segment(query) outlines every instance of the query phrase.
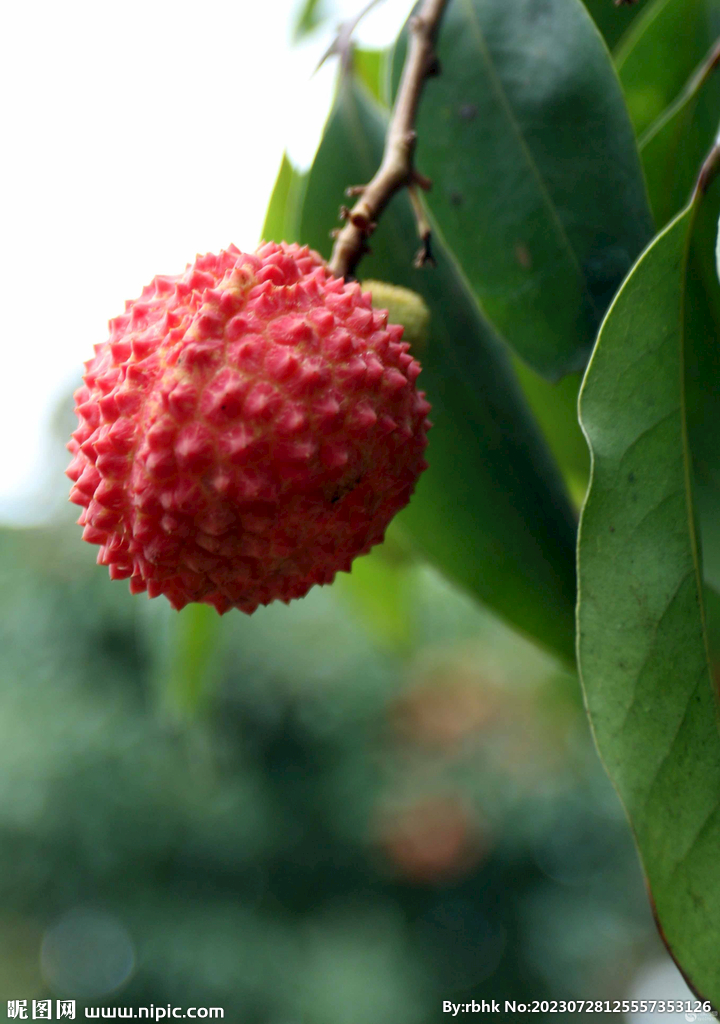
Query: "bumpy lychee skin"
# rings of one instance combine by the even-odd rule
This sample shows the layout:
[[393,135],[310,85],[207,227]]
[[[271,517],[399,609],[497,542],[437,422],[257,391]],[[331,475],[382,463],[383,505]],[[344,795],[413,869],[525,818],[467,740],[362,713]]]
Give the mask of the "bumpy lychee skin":
[[108,565],[111,579],[129,579],[132,593],[164,594],[177,610],[192,601],[211,603],[221,614],[234,607],[250,614],[260,604],[303,596],[314,584],[325,584],[382,539],[389,521],[408,501],[423,468],[429,406],[414,384],[421,369],[401,340],[402,327],[387,324],[387,313],[372,310],[370,294],[331,275],[319,255],[304,246],[268,243],[251,255],[234,248],[200,257],[178,277],[157,277],[110,325],[110,340],[97,346],[75,398],[79,424],[68,447],[75,457],[66,473],[74,482],[70,499],[82,507],[83,539],[100,546],[97,562]]

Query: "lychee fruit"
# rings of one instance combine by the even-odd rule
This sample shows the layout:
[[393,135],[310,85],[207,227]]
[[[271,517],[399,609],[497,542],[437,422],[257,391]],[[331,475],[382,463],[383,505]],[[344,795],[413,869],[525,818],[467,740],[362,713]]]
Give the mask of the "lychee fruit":
[[234,607],[250,614],[260,604],[304,596],[313,585],[330,583],[338,570],[349,571],[353,559],[381,541],[389,521],[408,501],[424,467],[429,404],[414,385],[421,369],[402,340],[403,327],[387,323],[387,312],[372,309],[370,293],[331,275],[319,254],[298,245],[267,243],[251,255],[234,248],[200,257],[181,276],[157,277],[110,325],[110,337],[87,363],[84,384],[75,394],[79,424],[68,446],[74,457],[67,473],[74,483],[69,499],[80,506],[84,540],[100,545],[97,562],[107,565],[112,579],[128,579],[131,591],[166,596],[176,610],[193,601],[209,603],[222,613]]

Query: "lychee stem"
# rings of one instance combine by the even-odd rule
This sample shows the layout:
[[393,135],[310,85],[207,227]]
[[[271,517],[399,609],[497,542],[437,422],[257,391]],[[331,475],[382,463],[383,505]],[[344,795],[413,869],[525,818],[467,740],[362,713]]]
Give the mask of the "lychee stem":
[[[415,124],[419,103],[425,79],[440,72],[435,50],[435,43],[441,19],[449,0],[425,0],[419,13],[410,20],[410,37],[408,51],[395,104],[387,132],[384,154],[380,167],[352,209],[344,227],[337,235],[329,265],[331,272],[338,277],[345,277],[353,273],[367,248],[366,239],[393,195],[402,188],[417,183],[426,189],[430,183],[415,171],[413,162],[417,139]],[[425,248],[429,243],[427,225],[423,222],[421,236]]]

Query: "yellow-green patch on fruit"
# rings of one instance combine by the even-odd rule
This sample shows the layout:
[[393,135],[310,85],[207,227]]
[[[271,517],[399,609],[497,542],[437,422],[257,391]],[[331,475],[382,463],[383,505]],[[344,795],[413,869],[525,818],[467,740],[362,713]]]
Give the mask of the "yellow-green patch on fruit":
[[389,322],[403,325],[404,330],[403,340],[410,344],[414,354],[421,354],[427,347],[430,317],[430,312],[422,297],[410,289],[376,280],[367,280],[360,283],[364,292],[369,291],[372,296],[372,302],[374,309],[387,309]]

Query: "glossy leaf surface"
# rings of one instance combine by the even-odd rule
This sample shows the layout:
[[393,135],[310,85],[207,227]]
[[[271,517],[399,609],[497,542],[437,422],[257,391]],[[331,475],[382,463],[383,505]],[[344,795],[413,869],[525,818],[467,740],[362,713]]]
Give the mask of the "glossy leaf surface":
[[720,999],[720,970],[714,933],[720,910],[720,876],[716,868],[720,839],[720,746],[716,703],[709,668],[701,600],[702,576],[691,490],[691,469],[685,409],[683,315],[685,265],[693,211],[686,210],[652,243],[628,277],[604,322],[581,394],[581,419],[593,456],[592,480],[581,523],[579,546],[579,663],[597,746],[630,817],[663,937],[694,989],[717,1004]]
[[[569,660],[573,657],[574,551],[575,521],[560,476],[523,398],[506,353],[481,316],[450,255],[439,241],[436,246],[437,269],[413,270],[412,261],[418,240],[407,194],[399,194],[387,208],[372,239],[372,255],[362,261],[362,276],[407,286],[421,293],[431,311],[431,338],[422,357],[423,372],[419,382],[433,404],[429,454],[430,469],[424,473],[414,498],[399,519],[416,544],[447,574],[520,629]],[[330,229],[335,225],[346,185],[369,180],[380,162],[385,125],[384,117],[360,87],[344,82],[309,178],[301,222],[302,239],[328,257],[331,248]]]
[[[427,202],[487,317],[524,360],[549,379],[583,368],[605,309],[636,256],[652,235],[652,225],[632,126],[610,56],[580,0],[456,0],[448,6],[437,45],[443,73],[426,84],[418,119],[417,167],[435,181]],[[397,84],[407,48],[403,35],[393,58],[393,81]]]

